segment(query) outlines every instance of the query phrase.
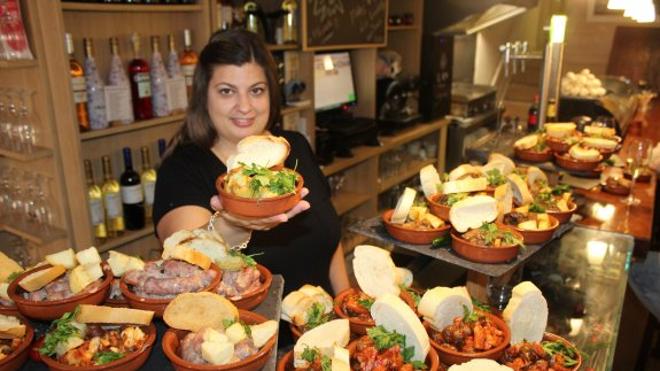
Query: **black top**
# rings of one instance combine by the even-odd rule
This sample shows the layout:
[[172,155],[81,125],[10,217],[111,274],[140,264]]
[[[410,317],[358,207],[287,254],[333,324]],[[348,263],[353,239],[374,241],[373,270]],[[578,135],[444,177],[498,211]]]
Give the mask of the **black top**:
[[[291,144],[291,152],[285,163],[287,168],[295,168],[297,159],[297,171],[304,177],[305,186],[311,191],[305,198],[312,207],[269,231],[254,231],[246,252],[247,254],[264,253],[254,258],[275,274],[283,274],[285,282],[285,294],[307,283],[322,286],[327,292],[332,292],[328,275],[331,258],[339,242],[340,236],[340,228],[339,219],[331,203],[329,184],[324,176],[306,139],[299,132],[279,131],[273,134],[283,136]],[[180,206],[195,205],[205,208],[212,212],[210,205],[210,198],[216,194],[215,181],[218,176],[226,172],[226,167],[214,154],[210,149],[199,147],[193,144],[184,144],[178,146],[171,155],[165,158],[158,172],[153,213],[154,226],[169,211]]]

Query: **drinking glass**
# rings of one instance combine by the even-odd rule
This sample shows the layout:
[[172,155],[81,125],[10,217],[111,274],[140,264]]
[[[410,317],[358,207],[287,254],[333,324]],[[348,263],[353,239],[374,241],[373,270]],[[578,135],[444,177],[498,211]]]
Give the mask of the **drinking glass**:
[[630,206],[639,204],[641,200],[634,196],[634,189],[636,181],[644,167],[648,165],[648,160],[652,144],[651,140],[644,138],[634,138],[626,148],[624,155],[626,160],[626,164],[628,171],[631,175],[632,181],[629,195],[621,201]]

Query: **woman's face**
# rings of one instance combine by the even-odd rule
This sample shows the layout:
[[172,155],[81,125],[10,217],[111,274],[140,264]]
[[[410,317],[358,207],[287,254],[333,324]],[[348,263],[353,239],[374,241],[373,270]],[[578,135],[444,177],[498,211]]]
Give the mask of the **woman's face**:
[[254,62],[249,62],[240,66],[230,65],[223,65],[215,67],[208,89],[207,100],[208,113],[220,138],[231,143],[236,143],[246,136],[261,134],[265,129],[269,118],[270,106],[269,89],[266,76],[262,67]]

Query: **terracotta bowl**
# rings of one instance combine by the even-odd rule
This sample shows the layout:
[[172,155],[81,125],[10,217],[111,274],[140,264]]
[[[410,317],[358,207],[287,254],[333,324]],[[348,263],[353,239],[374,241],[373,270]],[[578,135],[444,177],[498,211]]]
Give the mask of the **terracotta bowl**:
[[573,158],[567,154],[558,154],[556,153],[554,154],[557,165],[562,168],[568,170],[585,172],[594,171],[598,167],[599,163],[603,160],[603,156],[601,154],[598,160],[592,161],[585,161],[577,160]]
[[19,345],[15,351],[5,357],[4,359],[0,360],[0,370],[18,370],[26,361],[28,357],[31,345],[34,339],[34,331],[27,319],[17,314],[6,314],[18,317],[22,323],[26,325],[26,330],[23,342]]
[[569,221],[570,221],[571,217],[575,212],[577,208],[577,204],[574,203],[576,202],[571,202],[567,205],[569,206],[569,210],[567,211],[553,211],[547,210],[546,212],[551,216],[552,216],[557,219],[560,224],[563,224]]
[[[437,371],[440,366],[440,361],[439,356],[436,350],[432,347],[430,347],[425,362],[427,366],[426,370],[431,371]],[[348,344],[347,348],[351,357],[355,354],[358,343],[360,339],[357,339],[352,341]]]
[[583,360],[582,354],[578,350],[573,343],[562,337],[558,335],[546,332],[543,338],[544,341],[558,341],[562,342],[567,346],[574,349],[577,355],[577,364],[569,370],[580,370]]
[[572,145],[567,143],[562,140],[553,138],[548,136],[546,136],[546,144],[552,151],[553,152],[562,154],[568,152],[570,148]]
[[[195,364],[184,360],[179,355],[178,349],[181,341],[190,331],[172,329],[170,328],[165,333],[162,340],[162,348],[166,356],[172,363],[173,368],[178,371],[211,370],[230,370],[253,371],[261,370],[268,359],[270,354],[274,349],[275,343],[277,338],[277,334],[271,337],[257,353],[239,362],[235,362],[224,365],[212,365],[208,364],[202,365]],[[256,313],[243,310],[239,310],[239,316],[240,320],[249,325],[263,323],[268,319]]]
[[602,190],[605,192],[617,195],[625,196],[629,195],[630,191],[630,187],[623,186],[619,184],[615,185],[617,186],[612,186],[606,183],[605,185],[602,185]]
[[293,338],[293,339],[297,341],[302,335],[304,332],[302,328],[291,323],[289,323],[289,328],[292,334]]
[[442,194],[437,194],[426,198],[429,209],[434,215],[439,217],[445,221],[449,221],[449,214],[451,207],[442,204],[437,201],[442,197]]
[[[342,305],[343,301],[348,295],[359,291],[358,289],[348,288],[337,295],[334,300],[334,311],[338,319],[339,318],[344,318],[348,319],[351,333],[361,335],[366,335],[366,331],[367,329],[375,326],[375,322],[371,318],[367,319],[362,319],[355,317],[351,317],[343,310]],[[409,305],[412,309],[416,311],[416,307],[413,298],[408,294],[403,294],[404,290],[402,290],[402,294],[400,294],[401,299]]]
[[529,150],[525,150],[514,147],[514,153],[516,158],[523,161],[531,163],[541,163],[551,161],[553,156],[550,147],[546,148],[543,152],[538,152]]
[[296,172],[296,186],[295,193],[269,198],[257,200],[233,195],[225,190],[225,178],[227,174],[223,174],[218,177],[216,181],[216,187],[222,200],[223,208],[230,213],[246,217],[262,218],[277,215],[286,212],[295,206],[301,200],[301,191],[304,184],[304,180],[300,174]]
[[540,244],[544,243],[548,241],[553,237],[554,233],[560,224],[556,217],[548,214],[551,226],[551,227],[546,229],[536,230],[527,230],[519,228],[513,225],[507,225],[522,235],[525,244]]
[[[126,298],[131,308],[146,310],[150,310],[155,312],[155,316],[161,318],[166,307],[173,298],[159,299],[142,297],[136,294],[130,289],[125,281],[125,276],[123,276],[120,282],[120,288],[124,297]],[[211,264],[210,268],[216,271],[216,277],[211,282],[211,283],[200,291],[214,291],[217,286],[220,282],[222,276],[222,272],[216,264]]]
[[[462,238],[458,232],[453,229],[451,233],[452,241],[452,247],[457,254],[468,260],[481,263],[501,263],[510,261],[516,258],[520,247],[517,245],[502,247],[485,247],[474,244]],[[518,238],[523,239],[523,236],[518,232],[508,226],[498,226],[501,228],[507,229],[516,234]]]
[[260,304],[266,299],[269,290],[272,283],[272,273],[264,266],[257,264],[257,268],[261,275],[261,279],[262,285],[259,289],[240,299],[236,300],[230,300],[237,308],[246,310],[250,310],[254,308]]
[[425,244],[431,244],[434,239],[447,235],[451,226],[448,222],[438,228],[426,230],[415,230],[403,227],[400,225],[394,224],[390,222],[394,209],[389,209],[382,214],[382,218],[386,229],[392,237],[400,241],[412,244],[424,245]]
[[33,301],[24,298],[22,294],[25,292],[18,284],[22,279],[35,272],[47,269],[52,267],[49,263],[25,272],[18,276],[8,287],[8,295],[14,302],[20,313],[29,318],[39,320],[53,320],[61,317],[64,313],[72,311],[80,304],[87,304],[98,305],[104,302],[107,296],[113,276],[109,267],[106,263],[102,263],[102,267],[105,275],[101,284],[94,290],[90,291],[86,290],[81,293],[72,296],[66,299],[46,301]]
[[131,371],[140,369],[149,357],[157,336],[157,331],[155,326],[152,322],[147,329],[147,339],[141,351],[131,353],[116,361],[104,365],[80,367],[65,365],[50,357],[40,354],[40,358],[42,362],[46,363],[50,370],[59,371],[78,371],[83,370],[88,371]]
[[483,313],[494,325],[504,333],[504,338],[501,344],[494,348],[487,351],[475,353],[467,353],[441,347],[439,343],[435,342],[430,332],[434,331],[431,326],[427,321],[424,321],[424,325],[428,332],[432,348],[436,349],[439,357],[443,364],[447,365],[460,364],[467,362],[473,359],[483,358],[497,360],[501,357],[508,346],[510,342],[511,336],[510,330],[506,324],[501,318],[489,313]]
[[603,160],[606,160],[610,158],[612,154],[613,154],[621,149],[621,145],[617,145],[614,149],[598,149],[603,158]]
[[19,314],[18,308],[14,305],[8,306],[0,305],[0,314],[7,315],[11,315],[15,316],[18,314]]

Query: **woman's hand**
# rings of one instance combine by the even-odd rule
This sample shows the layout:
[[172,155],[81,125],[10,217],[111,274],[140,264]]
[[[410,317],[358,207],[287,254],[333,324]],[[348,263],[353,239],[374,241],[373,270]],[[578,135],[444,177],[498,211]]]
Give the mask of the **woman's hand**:
[[[251,230],[269,230],[275,227],[281,223],[286,222],[298,214],[310,208],[309,202],[301,199],[294,207],[285,213],[279,214],[271,217],[263,218],[254,218],[239,216],[228,212],[223,208],[221,200],[216,194],[211,199],[210,204],[213,209],[220,212],[220,216],[227,222],[235,226]],[[308,188],[303,187],[301,191],[301,197],[304,198],[309,192]]]

